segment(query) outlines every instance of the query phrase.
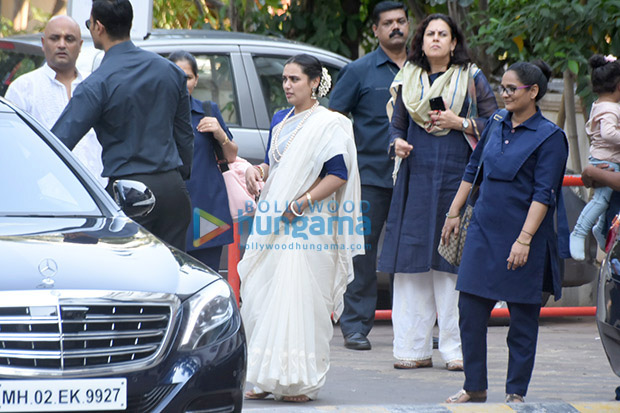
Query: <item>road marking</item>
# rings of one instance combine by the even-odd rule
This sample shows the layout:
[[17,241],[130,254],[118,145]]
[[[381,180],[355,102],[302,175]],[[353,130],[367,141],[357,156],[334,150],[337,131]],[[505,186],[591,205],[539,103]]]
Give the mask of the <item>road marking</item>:
[[341,406],[319,406],[315,407],[305,406],[297,406],[293,407],[287,403],[277,407],[273,406],[269,408],[250,408],[244,407],[243,412],[262,413],[284,412],[305,413],[323,413],[327,412],[348,413],[484,413],[507,412],[530,413],[595,413],[620,412],[620,402],[585,402],[577,403],[551,402],[547,403],[514,403],[510,404],[494,403],[448,404],[406,405],[376,406],[357,406],[353,405]]
[[620,402],[594,403],[596,402],[585,402],[583,403],[572,403],[572,406],[578,411],[582,413],[589,413],[616,412],[620,411]]
[[487,412],[491,413],[496,412],[515,412],[506,404],[480,403],[467,403],[465,404],[445,404],[444,406],[447,408],[449,412],[458,413],[483,413]]

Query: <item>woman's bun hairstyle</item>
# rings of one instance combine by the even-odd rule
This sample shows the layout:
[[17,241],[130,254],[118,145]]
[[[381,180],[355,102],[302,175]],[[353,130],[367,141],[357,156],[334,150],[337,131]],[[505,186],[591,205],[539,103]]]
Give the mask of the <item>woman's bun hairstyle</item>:
[[531,62],[531,63],[536,66],[540,69],[547,80],[548,82],[550,79],[552,74],[552,70],[550,66],[544,61],[541,59],[537,59]]
[[508,68],[508,71],[514,71],[521,82],[525,85],[538,85],[538,93],[535,100],[538,101],[546,94],[547,90],[548,82],[551,77],[552,71],[551,67],[541,59],[538,59],[531,62],[519,62],[515,63]]

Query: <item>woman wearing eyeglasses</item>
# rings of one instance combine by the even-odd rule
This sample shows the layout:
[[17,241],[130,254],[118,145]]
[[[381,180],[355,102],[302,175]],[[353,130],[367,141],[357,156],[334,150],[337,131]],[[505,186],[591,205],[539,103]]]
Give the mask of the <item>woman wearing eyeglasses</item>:
[[[561,294],[560,257],[568,257],[568,227],[562,201],[561,188],[568,152],[568,146],[564,131],[543,116],[536,104],[546,93],[551,70],[543,61],[531,63],[521,62],[513,64],[502,77],[500,92],[506,108],[495,113],[488,122],[479,144],[473,153],[455,197],[450,207],[442,232],[442,242],[449,243],[458,232],[460,211],[464,206],[481,157],[483,161],[479,196],[467,234],[456,287],[459,292],[459,322],[464,360],[465,382],[462,390],[447,399],[447,403],[484,402],[487,397],[486,337],[488,320],[496,301],[507,301],[511,319],[507,339],[509,354],[505,402],[523,402],[534,367],[538,329],[538,321],[543,291],[552,292],[557,300]],[[559,236],[554,229],[556,209]]]

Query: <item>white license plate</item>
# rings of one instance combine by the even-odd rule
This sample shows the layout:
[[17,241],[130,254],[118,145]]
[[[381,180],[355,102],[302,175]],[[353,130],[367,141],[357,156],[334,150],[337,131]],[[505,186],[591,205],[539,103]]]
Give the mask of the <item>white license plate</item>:
[[125,410],[127,406],[127,382],[125,378],[112,378],[108,379],[69,379],[47,380],[17,380],[13,381],[5,380],[0,380],[0,411],[21,412],[85,411]]

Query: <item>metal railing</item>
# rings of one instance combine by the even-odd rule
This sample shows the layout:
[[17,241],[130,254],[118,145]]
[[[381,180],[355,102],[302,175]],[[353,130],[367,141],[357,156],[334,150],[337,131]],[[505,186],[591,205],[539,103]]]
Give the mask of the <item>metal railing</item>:
[[[232,288],[237,298],[237,303],[239,303],[239,296],[240,282],[237,270],[237,265],[240,259],[240,237],[237,223],[233,224],[234,238],[234,243],[229,245],[228,250],[228,281]],[[542,317],[584,316],[596,316],[596,307],[542,307],[540,315]],[[580,175],[565,175],[563,182],[563,186],[583,186],[583,182]],[[376,310],[375,317],[376,320],[391,320],[392,310]],[[491,317],[498,318],[509,317],[509,312],[507,308],[496,308],[492,310]]]

